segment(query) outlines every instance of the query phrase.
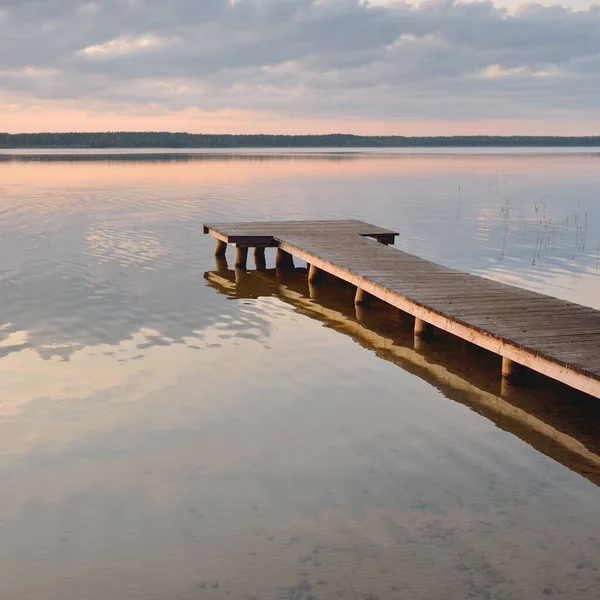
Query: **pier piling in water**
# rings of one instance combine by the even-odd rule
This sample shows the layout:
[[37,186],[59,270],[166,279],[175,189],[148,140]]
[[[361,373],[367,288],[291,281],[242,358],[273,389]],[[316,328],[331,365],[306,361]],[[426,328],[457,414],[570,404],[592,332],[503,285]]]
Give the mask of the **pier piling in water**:
[[527,369],[523,366],[510,359],[503,357],[502,360],[502,369],[501,373],[503,378],[504,378],[510,383],[514,385],[522,385],[526,382]]
[[419,318],[415,318],[414,331],[414,335],[419,338],[423,340],[429,340],[433,338],[434,332],[434,327],[430,324],[423,320]]
[[285,271],[293,270],[295,268],[292,254],[278,247],[276,254],[276,267],[278,270]]
[[216,243],[215,252],[215,256],[220,257],[225,256],[227,247],[227,243],[219,239],[217,239]]
[[369,293],[359,287],[356,289],[355,300],[355,304],[363,306],[367,306],[370,304],[372,297]]
[[246,247],[237,247],[236,252],[234,266],[237,267],[241,267],[245,268],[247,264],[248,248]]
[[308,274],[308,281],[312,283],[320,283],[322,280],[323,271],[314,265],[309,265]]
[[264,270],[266,268],[266,264],[265,247],[256,247],[254,250],[254,258],[256,269],[260,271]]

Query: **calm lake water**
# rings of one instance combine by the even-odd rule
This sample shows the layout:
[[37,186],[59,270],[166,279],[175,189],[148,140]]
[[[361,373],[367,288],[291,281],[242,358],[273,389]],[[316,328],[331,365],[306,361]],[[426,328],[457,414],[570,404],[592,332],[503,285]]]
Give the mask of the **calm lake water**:
[[326,218],[358,218],[399,231],[398,247],[446,265],[536,290],[600,309],[600,154],[587,152],[460,151],[438,153],[272,152],[61,155],[56,153],[0,155],[0,599],[5,600],[377,599],[430,600],[563,598],[589,600],[600,597],[600,403],[545,382],[536,390],[502,390],[497,359],[445,338],[415,349],[409,325],[382,305],[356,317],[351,294],[330,281],[312,301],[302,273],[279,281],[274,274],[236,274],[213,258],[214,239],[202,235],[203,221]]

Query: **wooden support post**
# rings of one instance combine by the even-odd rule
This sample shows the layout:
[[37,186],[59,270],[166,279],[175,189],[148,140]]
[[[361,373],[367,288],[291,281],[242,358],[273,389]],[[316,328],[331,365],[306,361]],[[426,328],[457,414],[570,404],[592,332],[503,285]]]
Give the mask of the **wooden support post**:
[[320,269],[314,265],[310,265],[308,273],[308,280],[309,282],[317,284],[321,282],[323,273],[321,269]]
[[430,345],[424,340],[420,337],[418,336],[414,336],[414,344],[413,346],[415,351],[420,352],[425,352],[429,349],[430,351]]
[[367,314],[367,312],[365,309],[365,305],[363,304],[355,304],[355,313],[357,322],[361,323],[364,322]]
[[236,266],[234,269],[236,286],[240,286],[242,284],[247,280],[248,280],[249,274],[245,267],[246,266],[242,267]]
[[430,324],[423,320],[419,318],[415,318],[414,331],[414,336],[423,340],[427,340],[432,338],[434,333],[434,327]]
[[227,243],[219,239],[217,239],[216,243],[215,252],[215,256],[220,257],[225,256],[227,247]]
[[278,248],[276,255],[276,268],[280,270],[285,270],[289,271],[294,270],[295,266],[294,265],[293,256],[289,253]]
[[365,306],[369,306],[372,297],[369,293],[362,289],[358,287],[356,290],[355,299],[355,304]]
[[219,274],[223,276],[227,275],[228,271],[228,264],[226,259],[225,256],[217,256],[219,255],[215,256],[216,270]]
[[524,366],[517,363],[512,360],[502,356],[502,378],[511,384],[516,385],[521,385],[525,383],[527,370]]
[[254,250],[254,257],[256,269],[259,271],[263,271],[266,269],[266,265],[265,248],[263,247],[256,247]]
[[247,263],[248,249],[247,247],[237,247],[236,252],[234,266],[237,267],[241,267],[245,268]]

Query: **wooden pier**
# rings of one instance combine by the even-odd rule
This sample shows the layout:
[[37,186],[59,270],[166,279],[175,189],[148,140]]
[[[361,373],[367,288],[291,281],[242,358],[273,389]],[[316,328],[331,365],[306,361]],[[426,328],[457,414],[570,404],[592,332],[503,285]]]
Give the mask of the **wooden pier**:
[[283,271],[294,268],[293,257],[303,260],[309,265],[308,278],[311,285],[317,285],[324,271],[356,286],[355,303],[365,305],[375,297],[413,316],[415,336],[426,339],[434,337],[436,327],[502,356],[502,375],[513,383],[520,383],[531,369],[600,399],[600,311],[466,273],[447,268],[391,247],[398,233],[355,220],[338,221],[299,221],[228,223],[204,224],[204,232],[217,238],[216,256],[224,256],[228,244],[236,248],[235,267],[246,268],[248,248],[255,248],[256,267],[264,266],[264,248],[277,248],[276,266]]

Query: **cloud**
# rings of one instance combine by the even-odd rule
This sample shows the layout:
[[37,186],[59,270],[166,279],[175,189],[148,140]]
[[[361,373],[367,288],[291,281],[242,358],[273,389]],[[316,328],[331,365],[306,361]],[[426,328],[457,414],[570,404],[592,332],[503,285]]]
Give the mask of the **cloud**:
[[132,38],[126,38],[120,37],[103,43],[90,46],[81,50],[82,54],[89,56],[109,57],[140,52],[151,48],[162,47],[171,41],[151,34],[147,34]]
[[194,107],[202,111],[235,110],[277,114],[286,118],[433,119],[555,118],[567,114],[579,119],[599,119],[597,98],[600,93],[600,7],[576,11],[560,6],[525,5],[512,12],[488,2],[457,3],[450,0],[431,0],[415,5],[399,2],[385,4],[354,0],[139,0],[0,0],[0,102],[24,106],[51,101],[93,110],[173,112]]

